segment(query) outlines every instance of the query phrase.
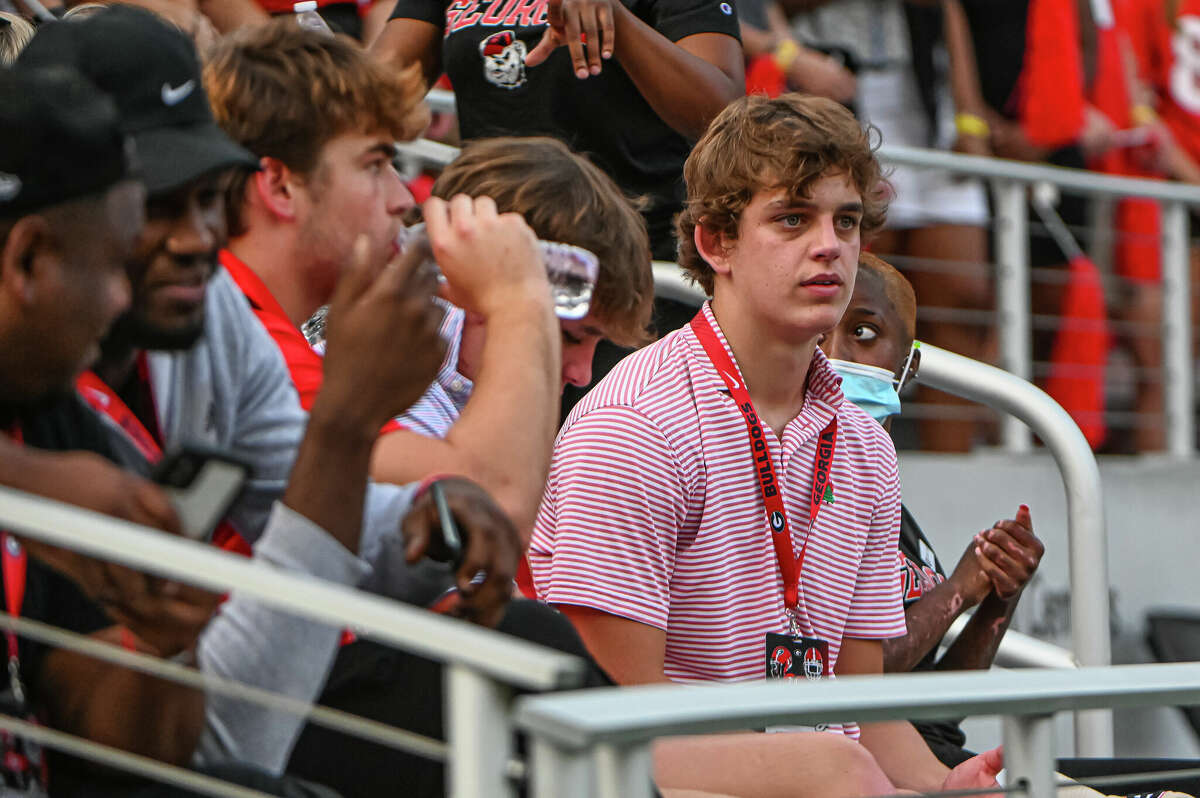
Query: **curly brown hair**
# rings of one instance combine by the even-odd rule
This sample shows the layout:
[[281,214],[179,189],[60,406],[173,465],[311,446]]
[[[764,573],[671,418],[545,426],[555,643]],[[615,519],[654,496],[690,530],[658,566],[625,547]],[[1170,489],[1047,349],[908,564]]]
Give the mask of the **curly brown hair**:
[[[224,38],[210,53],[202,75],[217,122],[231,138],[259,157],[276,158],[297,174],[311,175],[317,167],[320,152],[328,141],[347,132],[386,131],[397,140],[412,140],[427,127],[430,112],[423,102],[424,85],[418,66],[399,72],[372,59],[353,39],[300,29],[293,19],[285,17],[260,26],[243,28]],[[229,209],[230,235],[241,234],[240,208],[247,176],[242,173],[231,187]]]
[[476,141],[466,145],[459,156],[438,177],[431,194],[446,200],[457,194],[492,197],[499,211],[520,213],[540,239],[579,246],[598,255],[599,269],[591,311],[602,321],[607,338],[622,346],[639,346],[648,342],[653,298],[653,281],[649,242],[643,218],[608,175],[556,139],[540,137],[503,137]]
[[832,173],[846,173],[861,195],[864,208],[861,226],[864,237],[880,229],[886,219],[887,185],[871,141],[871,128],[864,128],[846,107],[826,98],[791,93],[771,99],[757,94],[735,100],[714,119],[687,159],[683,170],[688,193],[685,205],[676,222],[679,245],[679,265],[706,293],[713,293],[714,271],[695,248],[694,231],[698,224],[736,240],[741,213],[760,190],[784,187],[796,198],[808,198],[814,182]]

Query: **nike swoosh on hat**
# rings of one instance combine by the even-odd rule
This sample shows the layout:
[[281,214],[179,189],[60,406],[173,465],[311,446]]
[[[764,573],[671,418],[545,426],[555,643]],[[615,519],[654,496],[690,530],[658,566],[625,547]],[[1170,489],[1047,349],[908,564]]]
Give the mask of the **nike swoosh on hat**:
[[190,79],[177,87],[172,87],[169,82],[164,83],[161,90],[161,96],[164,103],[168,106],[174,106],[188,97],[194,89],[196,84],[194,79]]

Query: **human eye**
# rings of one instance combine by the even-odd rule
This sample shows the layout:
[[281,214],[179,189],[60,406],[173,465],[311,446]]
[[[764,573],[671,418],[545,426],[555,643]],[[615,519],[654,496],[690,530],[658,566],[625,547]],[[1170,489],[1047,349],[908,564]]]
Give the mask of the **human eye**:
[[778,221],[786,228],[796,228],[801,227],[805,224],[806,216],[800,213],[789,213],[778,217]]
[[840,229],[847,230],[854,230],[859,226],[860,222],[859,216],[855,214],[845,214],[838,217],[837,222]]
[[854,338],[860,342],[865,342],[875,340],[878,336],[878,331],[870,325],[864,324],[854,326],[853,333]]
[[576,346],[582,343],[582,339],[568,331],[564,329],[562,332],[562,340],[565,345],[570,346]]

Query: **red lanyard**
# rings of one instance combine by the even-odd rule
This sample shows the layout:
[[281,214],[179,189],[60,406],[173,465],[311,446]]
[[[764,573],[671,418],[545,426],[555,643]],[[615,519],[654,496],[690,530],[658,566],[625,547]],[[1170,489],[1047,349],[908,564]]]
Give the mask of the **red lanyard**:
[[692,319],[691,327],[723,381],[743,416],[747,429],[750,453],[769,526],[772,534],[772,540],[784,585],[784,602],[788,610],[794,613],[799,605],[799,578],[802,571],[806,549],[827,488],[837,437],[837,421],[836,414],[820,435],[815,456],[810,498],[809,529],[798,555],[793,556],[792,540],[784,501],[762,425],[756,413],[749,393],[736,376],[738,370],[702,310]]
[[[0,565],[3,574],[6,612],[14,618],[21,615],[26,584],[27,556],[24,548],[16,538],[6,531],[0,531]],[[5,633],[7,646],[9,675],[15,691],[21,690],[17,669],[19,665],[19,652],[17,635],[12,628],[6,628]],[[23,444],[23,434],[20,426],[14,425],[10,433],[13,440],[19,445]]]
[[[118,395],[115,391],[91,371],[84,371],[76,380],[77,392],[93,410],[109,418],[117,424],[148,462],[155,464],[161,459],[162,451],[159,442],[161,435],[157,429],[152,433]],[[140,379],[148,385],[148,376],[145,366],[144,356],[139,355],[138,366]]]

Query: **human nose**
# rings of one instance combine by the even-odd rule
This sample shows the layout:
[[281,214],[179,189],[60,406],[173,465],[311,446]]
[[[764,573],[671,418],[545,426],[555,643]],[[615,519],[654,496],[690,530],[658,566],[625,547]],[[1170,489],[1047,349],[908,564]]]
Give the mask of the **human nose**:
[[562,386],[564,390],[568,384],[578,387],[586,387],[591,381],[592,364],[596,343],[563,350]]
[[817,240],[814,244],[812,255],[814,259],[828,261],[836,260],[841,252],[842,241],[838,234],[831,216],[820,220],[817,229]]
[[393,167],[390,171],[391,182],[389,186],[388,201],[388,212],[392,215],[399,215],[404,213],[415,206],[415,198],[399,174]]
[[170,253],[183,255],[208,253],[216,249],[218,240],[222,237],[224,222],[223,218],[224,208],[219,202],[207,207],[198,202],[189,202],[186,213],[178,220],[167,241],[167,248]]

